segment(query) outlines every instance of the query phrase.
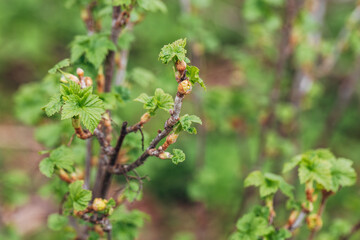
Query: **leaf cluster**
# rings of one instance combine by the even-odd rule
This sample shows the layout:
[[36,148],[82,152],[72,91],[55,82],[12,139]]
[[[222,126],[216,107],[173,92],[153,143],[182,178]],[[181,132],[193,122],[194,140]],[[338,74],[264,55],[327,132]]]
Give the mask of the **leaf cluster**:
[[156,110],[158,109],[162,109],[166,111],[168,111],[173,108],[174,104],[173,98],[170,94],[166,94],[162,89],[158,88],[155,91],[155,92],[154,96],[148,96],[147,94],[143,93],[135,99],[133,100],[140,102],[144,104],[144,109],[148,110],[151,116],[155,115]]

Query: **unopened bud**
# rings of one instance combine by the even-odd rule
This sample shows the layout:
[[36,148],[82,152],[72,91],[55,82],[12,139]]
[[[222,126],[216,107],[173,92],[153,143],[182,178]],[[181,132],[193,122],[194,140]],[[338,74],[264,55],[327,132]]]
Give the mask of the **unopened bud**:
[[306,222],[309,229],[314,230],[312,229],[317,229],[321,228],[323,224],[322,220],[320,216],[314,213],[315,214],[311,214],[306,218]]
[[96,211],[101,211],[105,210],[107,202],[107,200],[100,198],[95,198],[92,204],[92,208]]
[[140,123],[142,124],[146,123],[150,120],[151,116],[147,111],[146,113],[142,115],[140,119]]
[[166,139],[166,141],[169,145],[175,143],[178,137],[178,134],[170,134]]
[[162,159],[169,159],[173,156],[168,152],[163,152],[159,154],[159,158]]
[[87,87],[92,86],[93,82],[91,78],[89,77],[85,77],[84,80],[85,84]]
[[63,74],[60,79],[60,82],[64,83],[68,83],[68,82]]
[[80,68],[77,68],[76,72],[79,77],[82,78],[84,75],[84,70]]
[[187,66],[185,61],[181,60],[183,61],[177,61],[176,64],[176,69],[181,73],[182,73],[186,70],[186,66]]
[[66,74],[65,77],[66,78],[78,84],[80,83],[80,82],[79,78],[72,74]]
[[192,89],[192,85],[190,81],[189,80],[185,80],[181,82],[180,82],[178,86],[178,92],[185,95],[190,93]]

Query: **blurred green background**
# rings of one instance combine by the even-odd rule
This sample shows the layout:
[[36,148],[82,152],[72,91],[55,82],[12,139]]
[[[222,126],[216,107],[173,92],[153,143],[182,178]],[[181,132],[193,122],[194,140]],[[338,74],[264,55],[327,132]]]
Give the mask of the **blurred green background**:
[[[134,31],[123,38],[124,45],[129,48],[128,79],[137,67],[149,70],[155,75],[153,81],[132,83],[130,98],[135,98],[142,92],[153,93],[158,86],[171,93],[175,93],[171,68],[163,66],[157,59],[161,47],[179,38],[187,37],[191,62],[200,68],[200,74],[207,86],[207,92],[195,87],[193,96],[186,99],[184,111],[199,116],[204,120],[196,135],[182,135],[176,145],[186,153],[187,161],[177,166],[152,158],[140,170],[152,180],[145,184],[143,200],[129,205],[151,215],[151,220],[146,222],[139,239],[172,239],[176,240],[207,239],[226,239],[233,230],[238,217],[260,201],[258,195],[244,191],[243,180],[254,167],[280,174],[282,164],[293,156],[306,150],[319,147],[330,148],[336,155],[353,160],[358,173],[360,168],[359,73],[360,33],[356,1],[331,0],[327,1],[306,0],[293,21],[289,45],[290,53],[283,65],[280,76],[276,74],[285,8],[285,0],[165,0],[167,12],[148,13],[143,21],[134,27]],[[66,6],[63,1],[27,0],[0,1],[0,224],[0,239],[62,239],[45,227],[48,214],[57,211],[56,201],[41,186],[48,180],[39,173],[38,164],[41,158],[37,151],[56,146],[62,133],[65,140],[73,133],[66,122],[55,128],[45,117],[42,110],[53,90],[52,81],[39,83],[54,64],[70,55],[69,46],[75,35],[86,34],[86,28],[80,18],[80,8]],[[359,183],[342,191],[329,200],[324,217],[324,226],[316,239],[330,239],[334,231],[345,231],[358,221],[360,216]],[[277,76],[281,78],[280,96],[274,110],[276,122],[266,133],[263,164],[257,166],[260,149],[260,136]],[[131,101],[114,112],[115,123],[124,119],[134,124],[143,112],[141,104]],[[150,139],[163,124],[166,113],[144,128]],[[278,196],[274,208],[279,210],[277,221],[284,222],[288,213],[284,207],[283,196]],[[318,72],[322,63],[336,57],[329,70]],[[324,13],[314,11],[314,4],[324,4]],[[290,183],[295,181],[294,176],[289,175],[285,177]],[[297,195],[301,195],[303,189],[297,189]],[[360,235],[354,235],[353,239],[359,239]],[[79,146],[79,153],[85,150]]]

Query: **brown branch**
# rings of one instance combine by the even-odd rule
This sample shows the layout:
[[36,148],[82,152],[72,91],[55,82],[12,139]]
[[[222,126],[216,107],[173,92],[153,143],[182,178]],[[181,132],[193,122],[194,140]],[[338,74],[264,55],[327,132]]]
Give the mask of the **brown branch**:
[[[334,193],[331,191],[322,190],[322,197],[321,201],[317,214],[318,218],[321,218],[323,212],[325,208],[325,206],[327,199]],[[310,234],[308,240],[313,240],[316,234],[316,232],[321,228],[318,226],[312,229]]]
[[128,132],[127,131],[127,122],[124,122],[121,129],[121,133],[119,137],[116,145],[113,151],[112,150],[112,154],[108,155],[104,152],[104,157],[108,159],[108,162],[104,164],[99,163],[98,177],[97,181],[99,181],[94,189],[94,198],[98,197],[102,198],[106,198],[107,192],[110,186],[111,178],[112,174],[105,169],[109,166],[114,166],[124,140]]
[[134,162],[130,164],[117,166],[108,168],[108,171],[114,174],[117,174],[122,175],[127,173],[142,165],[147,159],[150,155],[149,150],[156,148],[157,144],[168,135],[173,129],[174,125],[178,122],[180,114],[183,99],[184,99],[185,95],[181,94],[178,91],[177,94],[175,98],[174,109],[169,119],[165,122],[164,129],[163,131],[162,131],[153,139],[148,147],[138,159]]
[[90,190],[90,176],[91,168],[92,150],[92,138],[91,138],[87,140],[86,145],[86,153],[85,168],[84,185],[84,189]]
[[[111,39],[115,45],[117,45],[117,41],[120,33],[123,28],[127,23],[130,16],[129,12],[125,11],[121,11],[121,7],[119,6],[114,6],[113,9],[112,26],[111,35]],[[110,92],[113,76],[114,72],[115,60],[115,52],[114,50],[110,50],[107,55],[105,61],[105,92]]]
[[83,10],[82,15],[82,19],[84,22],[88,30],[88,35],[92,35],[96,30],[96,25],[95,20],[93,16],[92,11],[96,6],[97,5],[97,1],[91,1],[93,2],[89,3],[87,7]]

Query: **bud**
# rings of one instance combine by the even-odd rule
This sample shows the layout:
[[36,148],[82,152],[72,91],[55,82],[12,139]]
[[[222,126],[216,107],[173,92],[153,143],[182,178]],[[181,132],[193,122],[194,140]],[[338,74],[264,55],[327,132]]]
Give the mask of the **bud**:
[[147,123],[150,119],[151,117],[149,113],[147,112],[141,116],[140,123],[142,124]]
[[61,179],[66,182],[69,183],[73,182],[72,181],[72,180],[68,174],[65,170],[61,168],[59,171],[59,175],[60,179]]
[[314,213],[312,214],[310,214],[306,219],[307,224],[309,229],[314,230],[312,229],[317,229],[321,228],[323,224],[322,220],[320,216]]
[[91,78],[89,77],[85,77],[84,80],[86,87],[92,86],[93,82]]
[[185,61],[181,60],[183,61],[177,61],[175,65],[176,65],[176,69],[181,73],[182,73],[186,70],[186,66],[187,66]]
[[60,82],[64,83],[68,83],[68,82],[63,74],[60,79]]
[[76,72],[79,77],[82,78],[84,75],[84,70],[80,68],[77,68]]
[[178,137],[178,134],[170,134],[166,139],[166,141],[169,145],[175,143]]
[[159,154],[159,158],[162,159],[169,159],[173,156],[168,152],[163,152]]
[[92,204],[92,208],[96,211],[101,211],[105,210],[106,206],[107,200],[99,198],[95,198]]
[[65,78],[66,78],[78,84],[80,83],[80,82],[79,78],[72,74],[65,74]]
[[192,85],[189,80],[185,80],[181,82],[180,82],[178,86],[178,92],[185,95],[190,93],[192,89]]
[[298,211],[292,211],[289,217],[288,221],[288,225],[292,226],[294,223],[299,213]]

